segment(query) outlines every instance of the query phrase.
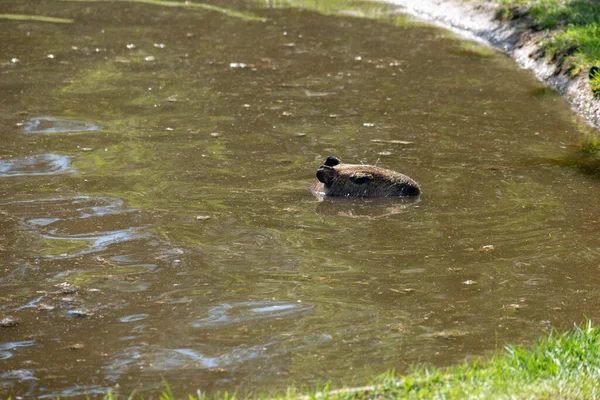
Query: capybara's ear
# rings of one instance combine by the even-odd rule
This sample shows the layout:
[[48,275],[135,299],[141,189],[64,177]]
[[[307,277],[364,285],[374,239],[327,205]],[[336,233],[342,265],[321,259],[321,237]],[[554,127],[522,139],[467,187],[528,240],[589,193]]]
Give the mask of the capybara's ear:
[[335,166],[341,163],[340,159],[336,157],[330,156],[328,156],[324,164],[326,166],[334,167]]
[[316,175],[318,180],[323,183],[325,184],[329,184],[333,179],[335,174],[335,171],[333,167],[327,165],[323,165],[318,168]]

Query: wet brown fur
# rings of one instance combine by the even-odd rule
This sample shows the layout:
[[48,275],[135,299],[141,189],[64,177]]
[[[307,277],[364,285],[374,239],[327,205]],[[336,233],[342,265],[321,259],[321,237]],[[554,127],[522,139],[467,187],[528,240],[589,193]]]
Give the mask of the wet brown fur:
[[379,197],[402,196],[418,196],[421,192],[417,182],[405,175],[391,170],[369,165],[349,164],[342,164],[339,159],[333,157],[328,157],[325,163],[318,168],[317,177],[323,184],[323,191],[327,196],[348,197]]

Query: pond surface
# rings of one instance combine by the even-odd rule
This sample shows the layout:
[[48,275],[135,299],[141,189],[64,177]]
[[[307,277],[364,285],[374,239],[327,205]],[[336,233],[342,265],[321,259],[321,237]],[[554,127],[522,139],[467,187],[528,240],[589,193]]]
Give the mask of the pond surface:
[[[548,328],[567,329],[584,318],[600,319],[600,220],[597,203],[600,193],[597,158],[581,154],[578,146],[591,129],[572,113],[563,98],[543,88],[528,71],[521,70],[506,56],[391,12],[393,8],[366,3],[302,3],[305,9],[236,0],[212,4],[147,1],[52,1],[3,0],[0,12],[0,321],[0,395],[51,397],[101,393],[111,388],[155,394],[165,378],[178,394],[239,390],[280,391],[292,384],[306,388],[331,379],[335,385],[363,384],[372,376],[392,368],[406,373],[416,362],[444,366],[512,344],[530,343]],[[406,173],[420,183],[423,193],[418,202],[318,200],[309,192],[317,168],[331,154],[346,162],[375,164]]]

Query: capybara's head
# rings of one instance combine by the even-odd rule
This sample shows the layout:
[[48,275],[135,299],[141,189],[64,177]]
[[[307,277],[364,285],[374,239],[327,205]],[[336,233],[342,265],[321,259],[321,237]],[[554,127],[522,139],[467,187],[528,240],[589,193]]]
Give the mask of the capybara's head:
[[374,166],[353,164],[344,164],[336,157],[329,156],[326,160],[324,164],[319,167],[316,174],[318,180],[323,183],[325,195],[330,196],[353,197],[377,197],[400,196],[416,196],[420,194],[420,189],[417,183],[406,175],[390,170]]

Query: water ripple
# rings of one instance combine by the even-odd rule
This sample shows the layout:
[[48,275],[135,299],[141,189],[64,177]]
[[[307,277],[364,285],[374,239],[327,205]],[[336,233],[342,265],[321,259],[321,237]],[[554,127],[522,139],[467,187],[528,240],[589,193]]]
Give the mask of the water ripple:
[[0,360],[11,358],[14,354],[9,350],[14,350],[23,347],[27,347],[32,346],[37,342],[34,340],[27,340],[25,341],[0,343]]
[[56,154],[41,154],[17,159],[5,160],[0,160],[0,177],[17,176],[55,175],[76,172],[70,165],[71,160],[70,157]]
[[130,229],[119,230],[108,232],[103,232],[91,234],[79,234],[58,236],[52,235],[41,235],[42,238],[54,241],[82,242],[87,247],[78,251],[64,252],[58,255],[49,254],[44,256],[48,258],[62,258],[77,257],[83,255],[102,251],[106,250],[109,245],[125,242],[148,237],[148,235],[139,232],[138,228],[128,228]]
[[[0,206],[5,206],[9,212],[16,214],[30,214],[25,217],[25,221],[34,220],[32,224],[45,225],[44,221],[37,221],[41,218],[68,219],[87,218],[95,216],[102,216],[120,214],[138,210],[124,208],[124,203],[122,199],[109,197],[97,196],[75,196],[73,197],[58,197],[42,199],[12,201],[0,204]],[[19,209],[14,211],[11,210],[12,207]]]
[[305,313],[311,311],[313,307],[312,305],[306,305],[299,303],[289,303],[281,301],[256,301],[252,302],[244,302],[229,304],[222,304],[208,310],[208,317],[193,322],[192,326],[196,328],[201,328],[212,327],[265,319],[286,317],[301,313]]
[[48,117],[38,117],[30,119],[23,124],[23,133],[42,134],[54,134],[78,132],[83,132],[96,131],[101,129],[99,126],[89,122]]
[[143,313],[139,313],[141,314],[135,314],[121,317],[120,320],[122,322],[133,322],[143,320],[147,318],[148,318],[149,314]]
[[176,369],[192,368],[198,369],[221,368],[254,360],[266,358],[299,350],[305,347],[327,342],[331,340],[331,336],[324,334],[315,334],[296,339],[278,339],[265,343],[249,346],[238,346],[215,356],[209,356],[196,349],[189,348],[169,349],[162,349],[153,354],[154,358],[151,369],[160,371]]

